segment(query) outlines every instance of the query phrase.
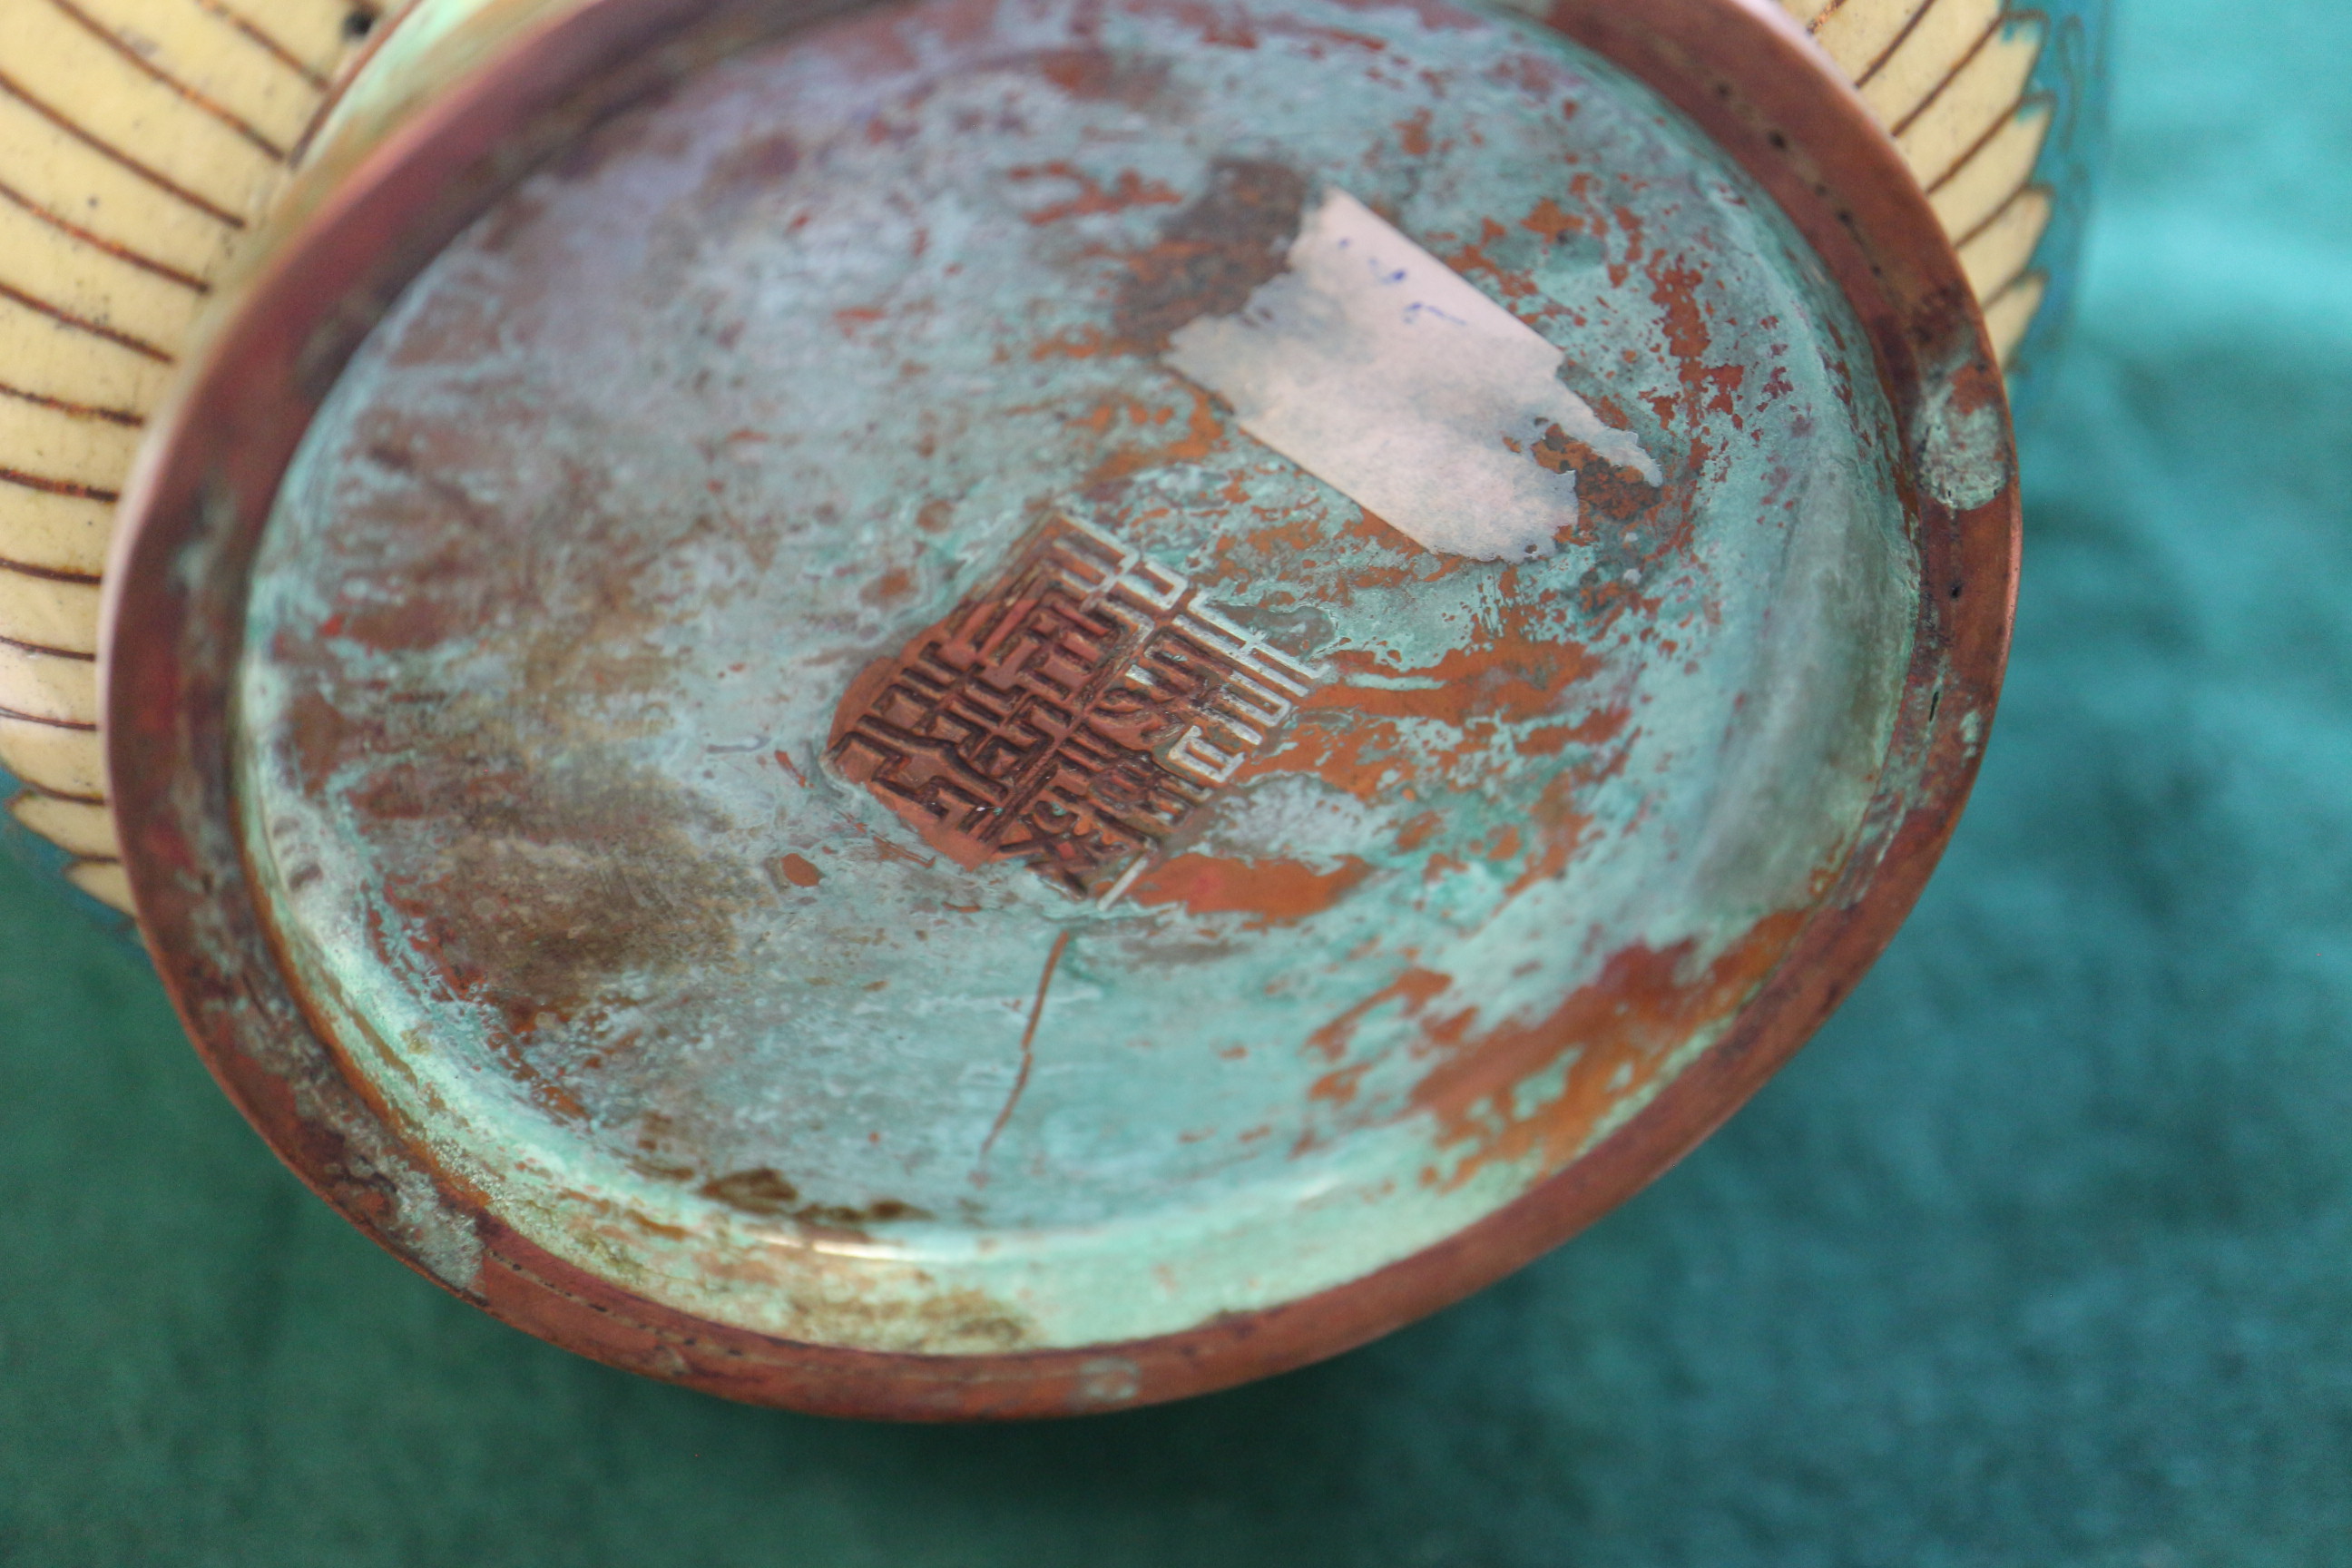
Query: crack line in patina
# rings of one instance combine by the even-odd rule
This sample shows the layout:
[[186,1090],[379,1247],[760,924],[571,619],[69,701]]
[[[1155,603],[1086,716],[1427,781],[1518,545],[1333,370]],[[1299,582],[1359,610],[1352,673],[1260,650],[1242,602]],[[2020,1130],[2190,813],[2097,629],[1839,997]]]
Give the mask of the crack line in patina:
[[995,1142],[1009,1122],[1029,1082],[1034,1064],[1034,1043],[1048,990],[1073,932],[1066,928],[1058,933],[1045,962],[1021,1041],[1021,1058],[1015,1079],[1004,1103],[982,1142],[971,1179],[975,1185],[986,1185],[986,1162]]

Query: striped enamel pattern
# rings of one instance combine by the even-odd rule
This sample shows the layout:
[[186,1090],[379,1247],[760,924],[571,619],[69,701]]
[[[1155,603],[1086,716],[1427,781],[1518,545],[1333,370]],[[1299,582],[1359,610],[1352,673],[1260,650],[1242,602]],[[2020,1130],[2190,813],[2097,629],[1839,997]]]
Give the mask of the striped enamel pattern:
[[1784,0],[1848,76],[1901,149],[1956,246],[2005,368],[2012,363],[2051,290],[2050,271],[2036,258],[2053,220],[2056,195],[2042,163],[2061,106],[2042,68],[2053,43],[2051,16],[1991,0]]
[[68,879],[101,902],[127,910],[128,896],[103,794],[96,659],[100,577],[118,496],[145,425],[216,279],[270,203],[332,86],[374,29],[375,7],[345,0],[0,0],[0,784],[15,823],[61,852]]

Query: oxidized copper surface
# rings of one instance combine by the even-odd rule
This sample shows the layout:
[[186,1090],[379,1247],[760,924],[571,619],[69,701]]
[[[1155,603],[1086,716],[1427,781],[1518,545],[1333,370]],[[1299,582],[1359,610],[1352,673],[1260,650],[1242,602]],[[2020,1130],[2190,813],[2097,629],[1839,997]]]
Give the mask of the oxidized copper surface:
[[[1329,1352],[1493,1278],[1662,1168],[1797,1044],[1892,929],[1941,844],[1980,748],[2004,645],[2015,511],[1997,382],[1949,252],[1889,148],[1778,20],[1727,0],[1557,13],[1598,57],[1514,17],[1442,6],[948,4],[847,13],[761,45],[737,21],[662,54],[659,6],[608,4],[527,43],[310,214],[210,361],[142,493],[115,618],[114,761],[144,915],[194,1031],[236,1093],[308,1177],[449,1287],[568,1345],[738,1395],[876,1414],[1034,1413],[1171,1396]],[[666,81],[517,184],[462,173],[577,83]]]

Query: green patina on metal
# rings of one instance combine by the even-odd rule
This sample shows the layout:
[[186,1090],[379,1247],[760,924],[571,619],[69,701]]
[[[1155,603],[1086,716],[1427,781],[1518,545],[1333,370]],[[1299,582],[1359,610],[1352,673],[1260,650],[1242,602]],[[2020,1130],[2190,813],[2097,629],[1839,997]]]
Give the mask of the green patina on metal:
[[[447,1173],[553,1253],[678,1308],[805,1342],[936,1352],[1087,1345],[1164,1333],[1347,1281],[1452,1234],[1571,1162],[1706,1047],[1764,978],[1861,833],[1910,657],[1917,575],[1894,472],[1903,448],[1851,313],[1778,211],[1703,137],[1646,91],[1547,32],[1501,14],[1286,0],[1243,13],[1187,5],[922,5],[862,14],[715,67],[520,186],[419,277],[342,377],[286,479],[257,563],[239,693],[245,826],[281,946],[359,1075]],[[1507,321],[1398,394],[1394,354],[1349,324],[1353,283],[1312,286],[1321,213],[1382,244],[1423,305],[1465,282]],[[1383,521],[1357,494],[1400,484],[1391,427],[1485,525],[1493,474],[1522,510],[1507,535]],[[1498,365],[1559,353],[1537,402]],[[1363,405],[1322,426],[1360,352]],[[1267,390],[1311,346],[1307,395]]]

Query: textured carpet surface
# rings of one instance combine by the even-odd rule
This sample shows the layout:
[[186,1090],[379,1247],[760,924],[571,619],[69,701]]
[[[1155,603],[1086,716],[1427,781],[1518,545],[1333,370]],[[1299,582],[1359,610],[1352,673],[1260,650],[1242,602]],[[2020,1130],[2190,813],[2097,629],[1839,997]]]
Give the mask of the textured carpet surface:
[[841,1564],[1853,1565],[2166,1568],[2352,1564],[2352,7],[2338,0],[2121,0],[2116,145],[2074,349],[2031,443],[2028,571],[2013,671],[1977,801],[1916,917],[1831,1027],[1720,1136],[1589,1235],[1472,1302],[1330,1365],[1180,1407],[1027,1430],[896,1429],[762,1414],[638,1381],[551,1351],[451,1301],[377,1253],[286,1176],[205,1079],[151,981],[21,869],[0,872],[0,1563],[48,1564]]

